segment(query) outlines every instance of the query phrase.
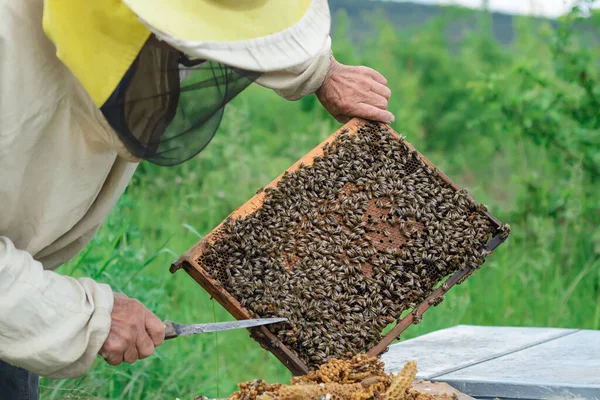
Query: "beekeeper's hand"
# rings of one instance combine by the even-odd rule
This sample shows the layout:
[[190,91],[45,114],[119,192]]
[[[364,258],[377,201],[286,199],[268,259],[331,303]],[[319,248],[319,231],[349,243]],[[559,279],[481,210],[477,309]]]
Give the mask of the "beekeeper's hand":
[[109,364],[115,366],[125,362],[131,364],[138,360],[143,359],[152,355],[156,347],[164,342],[165,328],[162,321],[137,300],[128,298],[125,294],[115,293],[111,321],[110,332],[99,353]]
[[394,122],[394,116],[388,110],[388,101],[391,95],[391,91],[387,86],[387,80],[380,74],[371,68],[360,66],[347,66],[339,63],[332,57],[329,71],[321,87],[317,90],[316,94],[323,107],[337,120],[342,123],[348,122],[351,118],[356,117],[387,123]]

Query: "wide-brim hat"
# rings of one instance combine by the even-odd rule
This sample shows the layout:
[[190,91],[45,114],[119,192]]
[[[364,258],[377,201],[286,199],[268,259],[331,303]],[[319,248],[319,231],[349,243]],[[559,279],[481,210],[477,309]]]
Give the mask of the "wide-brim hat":
[[71,70],[91,95],[98,107],[107,100],[130,66],[151,34],[194,58],[213,61],[244,70],[262,72],[277,71],[300,65],[314,58],[329,45],[330,13],[326,0],[96,0],[92,1],[70,0],[45,0],[43,21],[46,34],[55,44],[58,56]]
[[220,62],[230,66],[248,70],[265,72],[283,69],[299,65],[313,58],[327,45],[330,26],[330,16],[327,0],[122,0],[156,36],[193,57]]

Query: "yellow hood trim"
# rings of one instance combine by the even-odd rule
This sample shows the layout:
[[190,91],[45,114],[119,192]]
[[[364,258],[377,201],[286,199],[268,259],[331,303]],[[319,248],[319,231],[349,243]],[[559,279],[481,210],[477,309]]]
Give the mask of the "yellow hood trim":
[[136,15],[120,0],[95,0],[91,1],[71,0],[44,0],[43,27],[46,34],[55,45],[57,57],[69,68],[90,95],[97,107],[101,107],[111,95],[137,56],[139,52],[151,34],[150,30],[141,23]]

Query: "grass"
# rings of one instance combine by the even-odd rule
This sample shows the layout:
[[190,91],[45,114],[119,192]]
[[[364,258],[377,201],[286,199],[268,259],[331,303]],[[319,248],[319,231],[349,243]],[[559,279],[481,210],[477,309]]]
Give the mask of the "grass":
[[[514,101],[508,88],[521,83],[520,67],[527,61],[541,63],[553,82],[568,82],[556,73],[547,42],[532,46],[533,36],[523,36],[528,51],[509,50],[468,37],[460,54],[450,57],[443,41],[443,20],[420,28],[409,39],[383,26],[380,35],[363,55],[351,54],[340,23],[335,52],[342,61],[352,58],[381,70],[387,76],[395,96],[389,108],[396,114],[395,128],[461,186],[468,188],[475,198],[489,206],[492,213],[512,226],[513,234],[471,279],[451,291],[442,305],[425,313],[422,324],[408,328],[403,339],[459,324],[554,327],[600,329],[600,246],[597,180],[581,163],[542,140],[552,133],[573,132],[571,124],[534,132],[519,118],[509,118],[504,113]],[[169,274],[169,264],[229,215],[229,213],[340,126],[323,112],[313,96],[290,104],[255,86],[229,106],[222,127],[209,147],[198,157],[176,168],[162,168],[142,163],[124,196],[89,246],[58,272],[78,276],[90,276],[142,301],[161,318],[186,323],[197,323],[232,320],[228,313],[214,301],[184,272]],[[85,398],[112,399],[191,399],[196,395],[225,398],[243,381],[259,378],[272,382],[285,382],[291,377],[285,368],[242,330],[182,338],[166,342],[152,357],[132,365],[109,367],[100,358],[89,373],[77,380],[42,380],[43,399]],[[520,108],[533,123],[549,113],[533,110],[541,96],[533,96],[533,100],[520,98]],[[582,109],[584,94],[572,89]],[[507,79],[492,92],[494,79]],[[487,54],[476,51],[483,46]],[[575,147],[575,138],[567,143]]]

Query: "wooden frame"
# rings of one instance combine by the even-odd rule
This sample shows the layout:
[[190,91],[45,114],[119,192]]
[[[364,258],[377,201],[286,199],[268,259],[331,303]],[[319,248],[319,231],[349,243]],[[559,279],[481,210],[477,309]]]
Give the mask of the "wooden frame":
[[[237,319],[248,319],[252,317],[248,311],[204,270],[197,261],[199,257],[208,247],[223,224],[221,224],[173,263],[170,270],[172,274],[180,269],[184,270],[230,313]],[[409,315],[398,321],[392,329],[378,344],[368,351],[367,355],[374,356],[381,354],[408,326],[419,321],[422,314],[433,305],[438,304],[445,293],[456,284],[461,282],[473,273],[475,269],[465,268],[454,273],[428,297],[416,307]],[[249,329],[252,337],[260,343],[262,347],[270,351],[295,375],[302,375],[307,373],[309,369],[292,351],[264,326],[256,328]],[[297,170],[301,164],[308,165],[312,164],[314,157],[323,154],[322,148],[326,143],[330,143],[342,134],[356,134],[358,130],[370,122],[359,119],[353,119],[312,150],[285,171],[289,173]],[[249,215],[260,207],[266,194],[264,189],[230,214],[229,218],[235,219]],[[507,235],[499,234],[490,240],[485,250],[491,252],[505,240]],[[436,174],[456,191],[462,189],[438,169]],[[502,224],[486,210],[485,215],[490,221],[494,229],[501,230]],[[426,164],[435,169],[435,166],[406,141],[404,142],[410,150],[415,151]],[[267,187],[276,187],[283,173],[270,183]],[[385,124],[386,129],[400,140],[401,136]]]

